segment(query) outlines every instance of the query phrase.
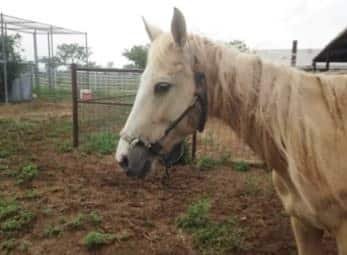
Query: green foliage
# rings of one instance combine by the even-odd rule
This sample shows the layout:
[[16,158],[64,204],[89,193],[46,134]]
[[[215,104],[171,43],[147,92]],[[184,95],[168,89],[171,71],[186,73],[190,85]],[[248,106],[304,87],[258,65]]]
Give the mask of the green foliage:
[[208,170],[224,164],[229,160],[229,156],[227,155],[221,155],[219,159],[214,159],[207,156],[203,156],[198,159],[196,165],[199,168],[203,170]]
[[30,163],[21,168],[17,175],[16,174],[17,183],[20,184],[32,181],[32,180],[38,176],[39,172],[37,165]]
[[86,219],[84,218],[86,218],[84,214],[78,214],[78,216],[69,222],[68,221],[67,226],[70,230],[71,229],[75,230],[82,229]]
[[210,202],[206,199],[202,199],[189,207],[185,215],[182,216],[177,219],[177,226],[187,232],[192,234],[194,246],[200,250],[204,254],[214,255],[215,254],[230,254],[231,251],[243,249],[244,245],[243,243],[244,237],[244,230],[238,226],[236,221],[232,219],[219,223],[214,222],[209,218]]
[[9,149],[5,148],[1,148],[0,151],[0,159],[3,159],[9,157],[11,155],[11,151]]
[[116,239],[116,236],[113,234],[102,233],[102,232],[91,231],[85,236],[83,240],[83,244],[89,249],[97,248],[103,245],[111,243]]
[[25,227],[31,224],[35,218],[35,215],[30,211],[23,208],[19,205],[17,201],[13,200],[9,200],[1,199],[0,197],[0,224],[1,222],[0,229],[0,233],[2,232],[7,233],[21,230]]
[[206,226],[209,222],[208,214],[211,206],[209,199],[202,199],[195,203],[190,206],[187,210],[186,214],[182,216],[177,219],[177,226],[189,232],[193,232],[194,230],[202,228]]
[[122,55],[128,59],[131,63],[130,65],[126,65],[125,67],[130,68],[139,68],[144,69],[146,65],[147,54],[149,46],[148,45],[142,46],[144,45],[136,45],[129,49],[125,49]]
[[[14,35],[9,35],[5,37],[5,46],[6,58],[8,62],[7,65],[7,81],[9,85],[8,89],[11,90],[11,85],[12,81],[20,75],[24,66],[21,64],[22,60],[21,55],[20,57],[21,45],[21,37],[18,33]],[[4,85],[4,80],[3,65],[4,64],[0,63],[0,101],[3,97]],[[0,48],[1,50],[3,41],[1,35],[0,38]],[[0,50],[0,59],[4,59],[4,56],[2,55],[2,51]]]
[[16,201],[12,200],[8,200],[0,199],[0,220],[2,220],[6,218],[10,217],[14,215],[19,211],[20,207]]
[[193,241],[195,246],[201,250],[203,254],[229,254],[233,251],[242,249],[244,246],[244,231],[238,226],[236,220],[230,219],[224,222],[220,223],[209,222],[211,223],[207,226],[209,227],[202,228],[197,231],[193,234]]
[[89,56],[91,55],[91,52],[89,48],[88,53],[88,55],[87,55],[85,47],[82,46],[77,43],[73,43],[69,44],[64,43],[57,46],[57,51],[56,55],[60,64],[66,65],[74,63],[79,64],[84,64]]
[[114,151],[119,138],[119,136],[112,133],[106,132],[100,132],[102,133],[97,133],[89,135],[86,139],[85,143],[82,146],[82,150],[87,153],[97,153],[105,155],[108,154],[112,154]]
[[27,190],[24,195],[24,198],[29,199],[35,199],[39,197],[40,196],[38,191],[35,189],[29,189],[31,190]]
[[236,48],[237,49],[242,52],[249,52],[250,50],[248,46],[247,47],[246,43],[240,40],[234,40],[232,41],[231,41],[227,44],[229,45]]
[[97,213],[99,212],[93,211],[89,214],[89,219],[92,224],[96,226],[100,224],[102,221],[102,217]]
[[248,163],[243,161],[235,161],[237,162],[233,162],[233,169],[240,172],[245,172],[251,169],[250,168],[250,167]]
[[64,141],[63,141],[59,143],[57,143],[57,151],[61,153],[67,153],[72,151],[73,149],[73,145],[72,147],[71,141],[67,140],[66,140]]
[[62,65],[61,59],[59,57],[55,56],[50,58],[46,57],[43,57],[39,59],[39,62],[43,63],[45,65],[45,69],[48,70],[49,67],[55,69],[61,65]]

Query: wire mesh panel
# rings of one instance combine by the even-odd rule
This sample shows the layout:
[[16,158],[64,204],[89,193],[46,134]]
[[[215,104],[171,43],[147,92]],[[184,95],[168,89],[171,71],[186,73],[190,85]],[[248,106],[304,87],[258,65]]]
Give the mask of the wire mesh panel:
[[[73,65],[72,70],[73,105],[74,131],[74,145],[82,144],[94,134],[111,134],[116,137],[124,125],[133,104],[140,80],[141,70],[107,69],[77,68]],[[188,148],[192,146],[194,152],[196,148],[196,159],[207,158],[217,160],[228,158],[239,160],[257,160],[256,156],[237,136],[232,129],[217,119],[210,118],[203,133],[197,135],[195,146],[192,137],[186,139]]]
[[214,118],[210,118],[207,123],[204,132],[197,136],[197,158],[206,157],[217,160],[225,158],[230,158],[234,160],[257,160],[257,158],[253,151],[243,142],[239,138],[237,134],[227,125],[221,121]]
[[84,139],[94,133],[111,133],[117,135],[124,124],[132,106],[140,80],[141,70],[109,69],[77,69],[76,75],[77,85],[78,119],[79,139],[82,144]]

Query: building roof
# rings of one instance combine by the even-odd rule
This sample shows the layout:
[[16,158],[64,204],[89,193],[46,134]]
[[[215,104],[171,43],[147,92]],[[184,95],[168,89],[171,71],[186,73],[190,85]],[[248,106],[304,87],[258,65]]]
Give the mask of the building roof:
[[[255,54],[259,55],[261,58],[278,63],[287,65],[291,65],[291,59],[292,53],[291,49],[263,49],[261,50],[255,50]],[[304,67],[311,66],[314,58],[320,51],[319,49],[298,49],[297,51],[297,55],[296,66],[299,67],[303,68]]]
[[347,28],[340,33],[329,43],[327,45],[313,60],[315,62],[347,62]]

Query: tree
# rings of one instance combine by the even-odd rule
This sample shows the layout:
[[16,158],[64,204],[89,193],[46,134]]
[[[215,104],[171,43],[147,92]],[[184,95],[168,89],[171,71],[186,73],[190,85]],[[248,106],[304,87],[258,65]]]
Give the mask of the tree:
[[91,51],[89,49],[88,51],[88,55],[87,55],[85,47],[81,46],[77,43],[65,44],[66,43],[57,46],[57,51],[56,56],[61,64],[66,65],[74,63],[79,64],[85,64],[87,60],[87,58],[91,55]]
[[[7,64],[7,75],[8,91],[12,91],[11,90],[12,81],[18,77],[21,73],[24,67],[22,63],[21,50],[22,52],[21,45],[21,36],[18,34],[15,35],[9,35],[4,38],[5,44],[5,48]],[[3,63],[0,63],[0,99],[4,98],[4,87],[5,83],[4,80]],[[4,60],[5,56],[2,55],[2,51],[0,50],[0,56],[0,60]],[[0,49],[2,48],[3,39],[0,35]]]
[[246,43],[240,40],[234,40],[227,43],[227,44],[231,46],[236,48],[237,49],[242,52],[250,52],[250,50],[249,48],[246,44]]
[[149,46],[147,45],[134,45],[133,47],[129,49],[125,49],[122,55],[128,59],[131,63],[124,66],[124,67],[131,68],[141,68],[141,69],[145,68],[146,64],[147,54]]
[[45,68],[47,71],[49,66],[54,69],[55,69],[61,65],[62,65],[60,58],[56,56],[55,56],[50,59],[48,57],[44,57],[40,58],[39,62],[43,63],[45,66]]

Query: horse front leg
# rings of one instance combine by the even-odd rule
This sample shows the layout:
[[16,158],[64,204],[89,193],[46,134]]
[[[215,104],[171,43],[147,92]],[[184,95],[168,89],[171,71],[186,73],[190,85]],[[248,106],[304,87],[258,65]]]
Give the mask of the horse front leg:
[[[315,228],[308,224],[295,217],[291,216],[291,223],[293,230],[294,233],[299,255],[324,255],[325,253],[323,248],[322,239],[324,231],[320,229]],[[343,255],[347,254],[347,253],[342,253]]]
[[338,248],[338,254],[341,255],[347,255],[347,221],[345,221],[340,227],[336,235],[336,239]]

